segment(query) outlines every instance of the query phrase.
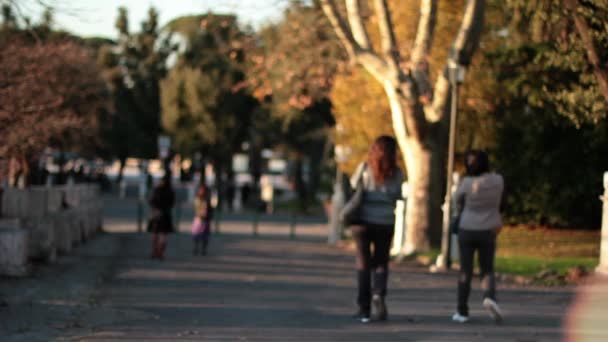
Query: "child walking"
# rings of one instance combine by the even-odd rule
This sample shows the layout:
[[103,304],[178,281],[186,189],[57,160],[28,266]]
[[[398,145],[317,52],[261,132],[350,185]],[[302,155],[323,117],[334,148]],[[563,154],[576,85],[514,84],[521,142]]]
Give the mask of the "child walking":
[[194,212],[195,214],[192,226],[193,242],[194,242],[193,255],[207,255],[207,249],[210,233],[210,225],[212,213],[212,208],[210,204],[208,187],[204,184],[200,184],[197,190],[196,196],[194,200]]

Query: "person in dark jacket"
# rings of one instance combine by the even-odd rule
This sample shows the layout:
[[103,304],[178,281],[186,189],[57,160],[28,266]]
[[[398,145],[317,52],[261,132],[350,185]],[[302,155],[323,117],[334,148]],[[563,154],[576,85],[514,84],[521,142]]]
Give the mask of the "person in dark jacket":
[[172,209],[175,203],[175,193],[172,187],[170,176],[166,175],[154,189],[149,200],[150,210],[150,217],[147,228],[148,232],[153,233],[151,258],[164,259],[164,253],[166,249],[167,241],[167,234],[174,232],[172,213]]
[[358,294],[357,301],[359,309],[354,317],[364,323],[369,322],[372,306],[375,312],[375,320],[386,320],[388,316],[385,300],[387,292],[389,252],[394,233],[395,211],[396,202],[401,196],[401,189],[404,178],[396,163],[397,144],[394,138],[387,136],[380,136],[370,147],[367,158],[367,163],[361,163],[351,179],[351,185],[355,188],[360,181],[363,188],[362,202],[359,209],[360,213],[360,222],[352,227],[352,232],[356,245],[356,259],[358,275]]

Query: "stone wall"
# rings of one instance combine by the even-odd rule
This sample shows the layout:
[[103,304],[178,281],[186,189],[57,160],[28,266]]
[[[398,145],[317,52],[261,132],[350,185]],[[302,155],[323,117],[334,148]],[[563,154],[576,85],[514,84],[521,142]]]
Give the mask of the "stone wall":
[[[102,202],[97,185],[81,184],[77,185],[52,187],[32,187],[25,189],[8,188],[4,190],[2,202],[0,225],[0,268],[0,274],[6,274],[15,275],[21,273],[27,273],[27,264],[20,266],[14,266],[16,262],[27,263],[27,260],[43,260],[49,262],[53,262],[58,254],[66,254],[79,244],[90,238],[102,228]],[[22,261],[24,252],[26,256]]]

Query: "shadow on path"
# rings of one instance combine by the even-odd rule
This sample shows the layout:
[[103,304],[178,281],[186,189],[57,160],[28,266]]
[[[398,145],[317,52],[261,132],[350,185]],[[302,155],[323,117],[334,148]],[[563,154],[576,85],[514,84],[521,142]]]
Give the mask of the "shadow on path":
[[349,318],[354,311],[355,281],[352,254],[316,241],[300,241],[277,237],[252,238],[245,235],[233,234],[214,236],[208,256],[191,256],[191,238],[184,233],[171,236],[166,261],[147,260],[149,236],[142,234],[129,233],[123,236],[128,241],[117,261],[115,272],[98,291],[97,299],[100,305],[86,316],[85,328],[65,335],[76,340],[97,341],[169,341],[173,340],[212,341],[520,341],[555,341],[561,339],[561,319],[571,299],[570,291],[562,289],[501,288],[499,293],[507,318],[504,325],[496,327],[481,309],[481,295],[478,289],[473,290],[471,301],[472,321],[464,326],[450,322],[455,300],[455,274],[432,275],[413,265],[395,265],[392,270],[388,302],[391,317],[388,322],[363,325]]

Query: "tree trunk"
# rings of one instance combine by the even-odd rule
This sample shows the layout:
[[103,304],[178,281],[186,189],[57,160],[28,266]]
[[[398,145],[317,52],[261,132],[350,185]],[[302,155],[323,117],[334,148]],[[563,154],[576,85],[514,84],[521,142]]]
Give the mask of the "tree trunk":
[[27,157],[23,155],[19,155],[18,157],[13,157],[9,159],[9,187],[20,188],[24,188],[28,186],[29,174],[29,168],[27,160]]
[[431,148],[432,160],[432,166],[430,176],[431,180],[429,197],[430,199],[430,211],[431,215],[429,219],[431,229],[429,235],[431,246],[437,247],[441,246],[443,222],[443,214],[442,207],[445,197],[448,148],[449,126],[449,115],[445,115],[443,120],[433,126],[433,143]]
[[[199,184],[207,184],[206,179],[206,172],[207,162],[205,158],[201,158],[200,164],[198,165],[199,169],[195,171],[199,172]],[[203,154],[202,154],[203,156],[205,155]]]
[[[374,51],[368,37],[358,1],[346,1],[347,21],[342,18],[336,0],[320,0],[319,3],[330,22],[338,38],[344,46],[351,62],[363,66],[384,88],[390,105],[394,131],[407,166],[407,171],[410,190],[408,199],[406,219],[407,231],[405,253],[427,250],[441,228],[441,206],[443,193],[446,138],[450,120],[447,114],[449,99],[449,86],[446,75],[440,75],[434,89],[432,102],[425,106],[420,100],[421,92],[429,82],[428,68],[420,67],[430,50],[433,33],[436,23],[435,17],[437,6],[437,0],[421,0],[422,9],[412,60],[406,63],[400,59],[394,30],[387,0],[377,0],[373,2],[379,27],[381,42],[381,53]],[[468,67],[481,37],[485,4],[485,0],[467,0],[461,24],[450,51],[446,67]],[[410,64],[410,67],[402,68],[401,64]]]
[[302,154],[298,152],[295,161],[295,168],[294,179],[298,202],[299,212],[306,212],[308,204],[307,202],[308,196],[306,185],[303,178],[303,159]]
[[445,175],[445,153],[447,129],[448,125],[442,121],[429,125],[423,134],[416,137],[408,135],[404,116],[409,115],[407,111],[416,110],[417,106],[413,106],[397,91],[398,87],[391,86],[387,81],[384,88],[390,104],[394,131],[407,167],[407,178],[409,189],[406,210],[406,242],[403,253],[407,255],[420,251],[426,251],[433,245],[438,247],[441,237],[441,230],[442,214],[441,207],[444,193]]
[[128,158],[120,156],[122,157],[119,158],[119,164],[120,162],[118,174],[116,180],[116,185],[119,186],[122,181],[123,176],[124,168],[126,164],[126,159]]
[[215,177],[215,185],[217,193],[217,198],[218,200],[217,205],[217,209],[220,211],[224,211],[224,206],[223,208],[225,196],[225,181],[223,175],[224,170],[223,168],[223,164],[219,158],[214,158],[212,165],[213,165]]
[[406,241],[404,253],[409,254],[418,251],[428,250],[430,247],[430,239],[429,241],[431,227],[430,216],[436,213],[431,213],[431,204],[430,192],[431,181],[430,177],[432,164],[431,151],[419,142],[412,139],[407,139],[406,143],[408,146],[409,152],[406,158],[407,171],[409,190],[407,201],[406,214]]

